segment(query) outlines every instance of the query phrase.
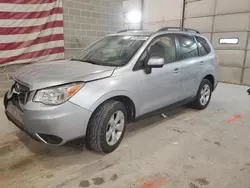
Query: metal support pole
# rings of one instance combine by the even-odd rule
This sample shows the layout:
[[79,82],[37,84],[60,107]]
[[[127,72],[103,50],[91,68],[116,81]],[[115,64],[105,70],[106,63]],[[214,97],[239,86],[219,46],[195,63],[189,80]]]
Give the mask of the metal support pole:
[[185,14],[186,2],[187,1],[183,0],[183,7],[182,14],[181,27],[184,28],[184,24]]
[[144,0],[141,0],[141,18],[140,25],[140,29],[143,29],[143,20],[144,16],[143,18],[144,12]]

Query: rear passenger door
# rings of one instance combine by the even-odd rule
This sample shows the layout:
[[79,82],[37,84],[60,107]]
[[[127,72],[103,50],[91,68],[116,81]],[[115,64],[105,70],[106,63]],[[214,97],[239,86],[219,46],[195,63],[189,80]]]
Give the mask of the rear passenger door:
[[197,85],[199,86],[200,78],[199,80],[202,63],[198,57],[199,57],[199,53],[197,44],[195,39],[194,36],[187,34],[178,34],[177,36],[176,34],[178,41],[178,55],[182,68],[181,78],[182,98],[187,98],[192,96],[196,94],[197,90],[196,92]]

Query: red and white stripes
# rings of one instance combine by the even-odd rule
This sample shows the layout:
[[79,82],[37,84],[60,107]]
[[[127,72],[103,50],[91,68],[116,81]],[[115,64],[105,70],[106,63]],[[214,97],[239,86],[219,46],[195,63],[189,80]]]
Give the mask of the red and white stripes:
[[45,61],[64,58],[64,46],[63,23],[63,17],[62,0],[0,0],[0,66],[8,64],[21,63],[40,61]]

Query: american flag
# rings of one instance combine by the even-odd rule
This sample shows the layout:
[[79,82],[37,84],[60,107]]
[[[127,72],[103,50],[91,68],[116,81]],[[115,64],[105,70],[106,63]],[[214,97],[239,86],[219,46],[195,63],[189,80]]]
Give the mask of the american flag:
[[63,22],[63,15],[62,0],[0,0],[0,66],[10,64],[23,63],[41,61],[46,61],[64,58],[64,45]]

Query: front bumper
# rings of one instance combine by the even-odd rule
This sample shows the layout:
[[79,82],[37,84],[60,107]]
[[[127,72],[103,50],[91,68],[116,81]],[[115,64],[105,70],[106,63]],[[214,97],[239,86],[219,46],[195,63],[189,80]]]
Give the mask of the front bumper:
[[7,107],[12,101],[5,96],[4,98],[5,110],[6,115],[8,119],[14,123],[18,128],[30,135],[33,139],[37,140],[46,144],[57,145],[62,145],[68,141],[76,139],[85,136],[89,119],[90,119],[92,113],[89,111],[81,107],[70,102],[69,101],[57,106],[49,106],[39,103],[35,103],[31,101],[24,105],[22,110],[21,117],[22,121],[19,121],[14,115],[7,111]]

